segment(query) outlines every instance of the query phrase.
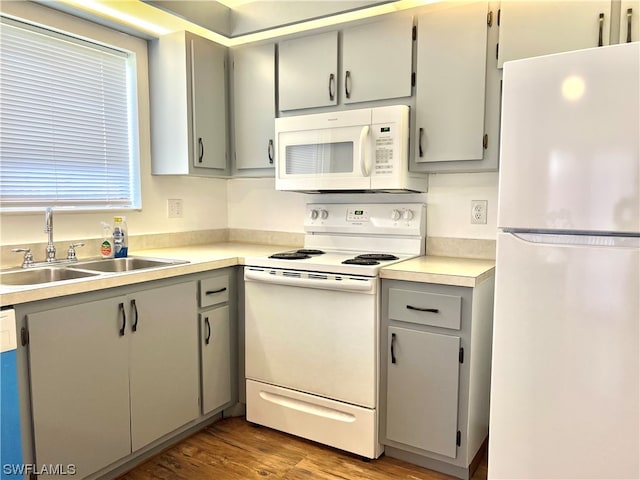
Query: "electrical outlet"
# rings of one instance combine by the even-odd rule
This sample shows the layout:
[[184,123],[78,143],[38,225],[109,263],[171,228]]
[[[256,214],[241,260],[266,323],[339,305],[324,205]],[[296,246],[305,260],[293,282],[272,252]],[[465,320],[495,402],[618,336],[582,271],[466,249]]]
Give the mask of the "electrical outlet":
[[183,199],[167,199],[167,214],[168,218],[183,218]]
[[487,210],[488,200],[471,200],[471,224],[487,224]]

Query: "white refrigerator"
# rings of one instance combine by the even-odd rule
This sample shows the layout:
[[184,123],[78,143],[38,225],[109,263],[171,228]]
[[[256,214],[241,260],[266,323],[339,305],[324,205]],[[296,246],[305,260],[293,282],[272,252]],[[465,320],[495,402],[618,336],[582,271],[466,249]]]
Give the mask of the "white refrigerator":
[[488,479],[640,479],[640,352],[639,348],[640,300],[640,44],[636,42],[508,62],[504,67],[494,330],[492,364]]

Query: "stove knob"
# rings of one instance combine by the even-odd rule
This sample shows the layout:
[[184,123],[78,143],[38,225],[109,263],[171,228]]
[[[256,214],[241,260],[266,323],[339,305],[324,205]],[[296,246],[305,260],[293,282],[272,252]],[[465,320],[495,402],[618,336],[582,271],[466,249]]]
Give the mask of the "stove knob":
[[321,219],[326,219],[328,218],[329,212],[328,211],[324,209],[320,209],[320,215]]
[[309,213],[309,218],[313,220],[317,219],[319,214],[318,210],[316,209],[311,209]]
[[403,215],[402,216],[404,220],[410,221],[414,216],[414,214],[412,210],[407,209],[403,211]]
[[394,209],[391,214],[391,218],[394,220],[399,220],[401,217],[401,213],[399,210],[395,209]]

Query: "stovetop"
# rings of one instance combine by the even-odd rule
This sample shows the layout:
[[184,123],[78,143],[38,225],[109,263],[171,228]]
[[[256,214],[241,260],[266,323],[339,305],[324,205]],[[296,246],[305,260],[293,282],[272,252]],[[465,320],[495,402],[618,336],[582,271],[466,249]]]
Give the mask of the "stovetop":
[[355,251],[322,251],[325,253],[298,253],[301,249],[285,251],[268,257],[249,257],[245,259],[245,264],[251,266],[292,270],[368,276],[376,276],[380,268],[404,260],[415,257],[417,255],[378,253]]
[[250,257],[245,259],[245,264],[249,266],[316,272],[370,276],[377,276],[379,270],[388,265],[424,254],[426,231],[426,205],[419,203],[389,203],[347,204],[316,203],[307,205],[304,223],[305,233],[304,248],[289,250],[267,257]]

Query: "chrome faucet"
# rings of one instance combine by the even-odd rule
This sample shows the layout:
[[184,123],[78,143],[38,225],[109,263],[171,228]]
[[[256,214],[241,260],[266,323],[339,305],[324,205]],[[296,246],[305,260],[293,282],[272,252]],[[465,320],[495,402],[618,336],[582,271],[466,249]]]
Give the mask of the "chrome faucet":
[[56,255],[56,249],[53,243],[53,211],[51,207],[48,207],[45,212],[45,227],[44,232],[48,234],[48,241],[46,251],[46,262],[54,262]]

